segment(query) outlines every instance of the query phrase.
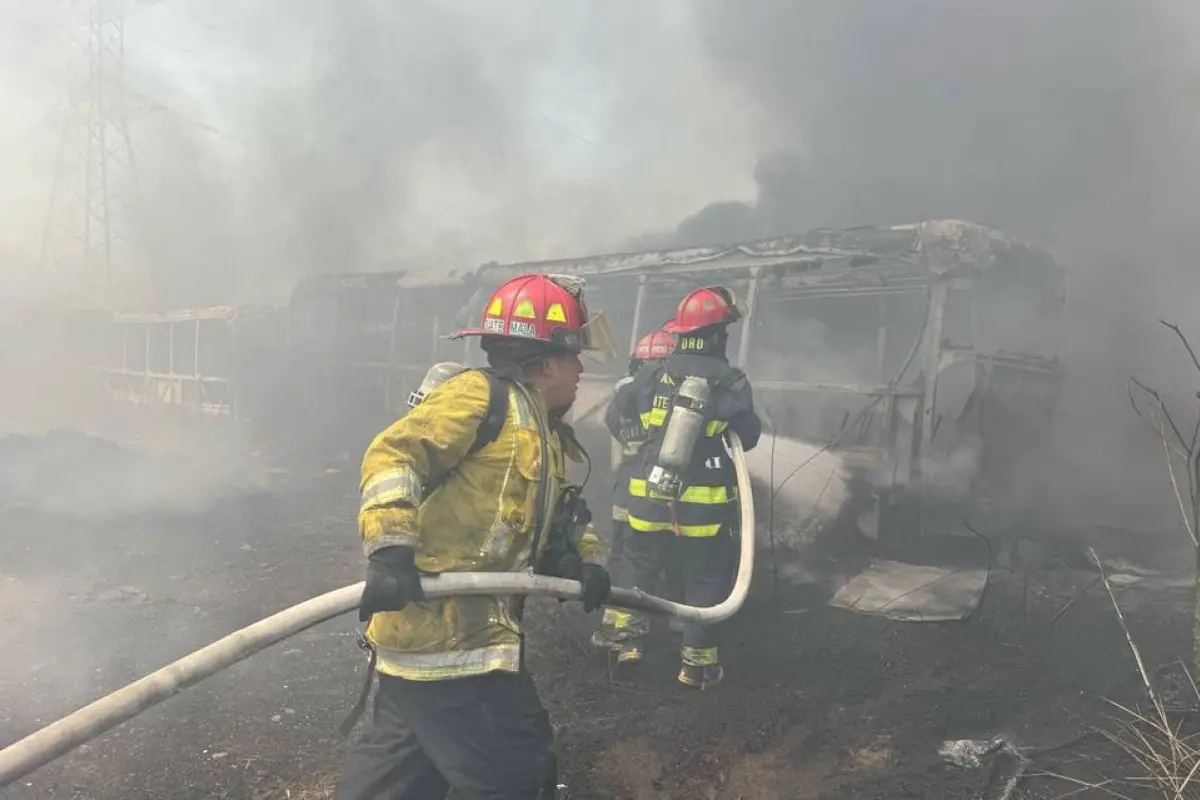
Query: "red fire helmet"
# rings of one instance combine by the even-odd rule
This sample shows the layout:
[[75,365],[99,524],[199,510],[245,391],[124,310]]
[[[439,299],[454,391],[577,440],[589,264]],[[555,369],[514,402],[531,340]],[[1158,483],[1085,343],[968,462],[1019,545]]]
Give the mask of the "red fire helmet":
[[674,319],[664,325],[663,330],[674,335],[687,334],[707,327],[730,324],[741,319],[741,313],[737,307],[733,292],[720,285],[695,289],[685,296],[679,305]]
[[634,358],[640,360],[662,359],[674,352],[676,345],[674,338],[661,328],[648,333],[637,342],[634,351]]
[[532,273],[508,279],[486,301],[481,327],[459,330],[451,338],[474,336],[535,340],[574,353],[593,349],[588,328],[588,311],[583,297],[584,281],[574,276]]

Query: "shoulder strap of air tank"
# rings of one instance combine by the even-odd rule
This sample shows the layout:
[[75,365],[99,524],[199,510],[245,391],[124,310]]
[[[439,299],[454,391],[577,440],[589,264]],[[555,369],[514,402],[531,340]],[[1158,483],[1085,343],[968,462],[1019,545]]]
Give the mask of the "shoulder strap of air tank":
[[745,375],[744,370],[730,364],[726,364],[724,368],[717,375],[710,379],[710,384],[715,388],[721,388],[728,389],[736,385]]
[[466,455],[470,456],[497,439],[507,419],[509,403],[509,381],[495,374],[489,369],[480,370],[489,378],[489,397],[487,409],[477,431],[475,440]]
[[[673,356],[669,356],[662,364],[661,371],[669,374],[674,384],[672,398],[677,393],[684,379],[688,377],[703,378],[714,389],[720,386],[728,386],[731,382],[731,376],[740,374],[740,370],[731,366],[724,370],[720,370],[716,374],[698,374],[673,360]],[[703,373],[706,370],[699,370]]]
[[[509,381],[487,369],[478,370],[489,379],[489,398],[485,413],[477,429],[474,441],[463,458],[464,461],[498,438],[507,418],[509,405]],[[429,496],[456,474],[461,462],[452,468],[430,478],[425,487],[424,496]]]

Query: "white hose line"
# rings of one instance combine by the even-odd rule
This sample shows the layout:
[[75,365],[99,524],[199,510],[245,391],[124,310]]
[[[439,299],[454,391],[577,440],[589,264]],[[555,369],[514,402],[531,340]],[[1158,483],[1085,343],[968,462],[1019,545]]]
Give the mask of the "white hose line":
[[[360,582],[299,603],[218,640],[114,692],[0,750],[0,787],[6,786],[60,756],[194,684],[270,646],[314,626],[358,608],[364,584]],[[741,554],[737,577],[730,596],[716,606],[702,608],[674,603],[636,590],[613,588],[608,601],[612,605],[709,624],[726,620],[741,608],[750,587],[754,554],[754,511],[749,476],[739,438],[730,432],[729,441],[737,476],[741,517]],[[582,588],[578,581],[521,573],[449,573],[421,579],[427,598],[473,595],[535,595],[570,600],[581,598]]]

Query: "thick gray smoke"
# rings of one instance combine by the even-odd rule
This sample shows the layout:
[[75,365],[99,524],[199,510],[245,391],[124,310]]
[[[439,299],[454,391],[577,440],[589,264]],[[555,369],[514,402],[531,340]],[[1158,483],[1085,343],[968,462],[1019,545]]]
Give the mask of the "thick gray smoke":
[[372,268],[383,253],[371,252],[368,243],[380,241],[379,232],[393,230],[392,221],[421,200],[412,196],[403,168],[413,154],[433,145],[457,152],[484,171],[487,164],[502,165],[517,157],[515,137],[520,109],[507,102],[474,42],[463,34],[453,15],[426,3],[394,4],[357,2],[309,5],[299,13],[313,21],[318,38],[313,43],[307,86],[282,108],[255,108],[255,126],[273,155],[263,163],[251,200],[255,208],[265,212],[276,198],[288,198],[283,208],[294,212],[283,219],[265,213],[264,223],[285,226],[277,232],[294,243],[294,253],[304,271]]
[[[567,256],[609,248],[642,227],[669,224],[712,193],[745,192],[758,136],[740,98],[709,89],[721,106],[696,103],[704,87],[712,85],[701,42],[678,7],[524,0],[499,6],[472,0],[350,0],[267,1],[251,5],[223,2],[147,12],[128,35],[143,50],[136,60],[138,80],[168,107],[186,110],[201,124],[140,122],[139,147],[151,149],[141,171],[158,175],[148,183],[147,223],[158,264],[168,264],[175,304],[201,302],[206,291],[244,299],[253,294],[280,300],[298,275],[311,272],[460,268],[488,261]],[[202,77],[163,71],[165,61],[182,58],[154,38],[195,42],[191,68]]]
[[[211,40],[224,35],[220,53],[236,65],[218,100],[206,104],[220,111],[194,125],[167,110],[140,139],[150,151],[146,194],[160,201],[149,205],[146,227],[160,275],[167,273],[162,290],[174,304],[193,304],[268,295],[278,300],[298,275],[311,272],[360,271],[399,266],[395,236],[404,217],[423,211],[412,193],[412,165],[454,151],[461,166],[486,180],[488,172],[519,159],[514,140],[521,108],[506,101],[509,88],[524,93],[532,60],[523,56],[497,70],[494,55],[474,39],[480,31],[463,24],[458,14],[434,3],[329,2],[263,2],[250,9],[229,6],[202,27],[208,72],[219,49]],[[158,95],[179,103],[180,78],[168,76]],[[162,66],[143,57],[143,73]],[[171,187],[188,187],[188,192],[172,195]]]
[[1148,166],[1151,145],[1171,123],[1171,109],[1160,104],[1163,61],[1157,4],[1099,0],[991,2],[840,0],[814,3],[699,3],[698,11],[708,51],[767,111],[779,148],[761,157],[756,175],[760,193],[752,214],[741,204],[712,205],[680,226],[679,236],[690,240],[773,234],[826,225],[886,224],[902,220],[957,217],[991,224],[1045,244],[1058,244],[1100,196],[1129,189],[1130,174]]
[[1057,477],[1056,501],[1067,514],[1090,509],[1090,520],[1146,527],[1172,519],[1149,512],[1170,509],[1163,464],[1152,434],[1134,422],[1123,386],[1131,372],[1171,392],[1191,388],[1197,379],[1182,353],[1156,321],[1160,316],[1187,321],[1191,315],[1181,297],[1194,297],[1200,276],[1179,267],[1200,252],[1189,210],[1200,179],[1190,144],[1196,127],[1187,94],[1196,72],[1183,32],[1194,26],[1191,12],[1168,3],[1085,0],[994,2],[949,0],[724,3],[714,0],[696,5],[705,44],[719,71],[757,101],[774,145],[761,152],[756,171],[757,197],[753,202],[716,201],[683,220],[674,231],[640,236],[634,243],[670,246],[718,243],[827,226],[886,224],[950,217],[990,224],[1050,249],[1070,265],[1066,335],[1058,345],[1070,371],[1055,430],[1057,449],[1047,470]]
[[[1091,409],[1099,398],[1115,398],[1113,415],[1126,415],[1122,383],[1128,372],[1169,385],[1180,363],[1155,318],[1183,318],[1193,279],[1179,266],[1192,256],[1191,189],[1199,185],[1186,87],[1196,71],[1183,44],[1194,27],[1179,3],[1090,0],[992,2],[940,0],[633,4],[523,0],[498,6],[476,0],[296,0],[157,3],[127,23],[130,83],[170,109],[134,122],[146,235],[161,305],[184,306],[252,300],[284,301],[299,274],[317,271],[457,268],[485,261],[577,255],[609,249],[640,231],[673,231],[639,237],[637,245],[726,241],[829,225],[881,224],[952,216],[992,224],[1052,249],[1076,265],[1069,291],[1073,335],[1064,344],[1076,389]],[[22,56],[3,60],[2,100],[49,105],[63,76]],[[44,198],[30,190],[20,219],[0,240],[8,264],[28,264]],[[1081,440],[1104,453],[1131,443],[1095,435],[1096,419],[1075,418]],[[13,168],[3,192],[52,178]],[[5,166],[33,160],[17,147]]]

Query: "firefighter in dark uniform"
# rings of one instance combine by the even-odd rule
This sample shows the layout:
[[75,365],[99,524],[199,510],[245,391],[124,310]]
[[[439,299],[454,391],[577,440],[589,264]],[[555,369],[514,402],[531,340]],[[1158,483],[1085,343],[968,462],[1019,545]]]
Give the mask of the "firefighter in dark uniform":
[[[709,608],[723,600],[730,590],[737,555],[735,546],[740,521],[735,471],[721,439],[727,429],[738,434],[746,451],[754,449],[761,435],[761,420],[755,412],[751,387],[744,373],[727,362],[728,326],[742,318],[731,291],[723,287],[703,287],[688,294],[664,330],[677,337],[676,350],[655,369],[643,369],[613,397],[615,418],[638,417],[647,430],[647,438],[631,468],[628,487],[630,536],[623,551],[635,587],[651,587],[666,563],[678,568],[682,578],[685,604]],[[678,680],[685,685],[702,689],[720,682],[723,674],[712,626],[689,624],[684,629]],[[641,662],[648,620],[636,617],[631,626],[637,632],[622,641],[617,667],[628,668]],[[688,419],[703,419],[690,435],[677,436]],[[703,409],[701,418],[680,410],[685,402],[702,395],[690,409]],[[681,453],[685,461],[669,470],[662,466]]]
[[[610,402],[605,415],[605,421],[613,436],[613,452],[612,457],[613,485],[612,544],[608,563],[609,571],[616,583],[625,585],[630,577],[623,556],[624,547],[629,535],[628,516],[628,486],[630,469],[647,433],[638,414],[624,419],[617,413],[615,404]],[[615,384],[613,390],[614,397],[621,388],[631,383],[640,370],[657,368],[675,349],[675,339],[660,327],[645,335],[636,343],[626,376]],[[621,641],[628,637],[634,617],[628,610],[608,605],[604,610],[600,629],[593,633],[591,641],[596,648],[619,651]]]

